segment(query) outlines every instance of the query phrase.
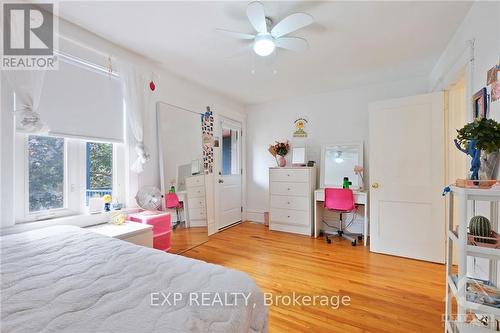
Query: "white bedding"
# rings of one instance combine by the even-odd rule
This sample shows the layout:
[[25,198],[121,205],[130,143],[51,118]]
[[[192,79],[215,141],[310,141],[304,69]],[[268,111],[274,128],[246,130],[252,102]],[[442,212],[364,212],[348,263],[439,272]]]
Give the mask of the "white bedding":
[[[267,332],[267,310],[263,303],[263,296],[254,282],[244,273],[176,255],[138,246],[119,240],[96,234],[76,227],[58,226],[1,237],[1,333],[24,332],[116,332],[123,333],[162,332]],[[249,306],[244,306],[244,298],[238,298],[240,306],[219,306],[214,291],[219,295],[229,295],[234,292],[250,293]],[[172,296],[168,298],[172,306],[151,306],[151,294],[155,292],[170,292],[181,293],[183,299],[174,306]],[[198,297],[203,292],[211,292],[208,297],[216,306],[205,306],[200,302],[188,302],[189,292],[197,292]]]

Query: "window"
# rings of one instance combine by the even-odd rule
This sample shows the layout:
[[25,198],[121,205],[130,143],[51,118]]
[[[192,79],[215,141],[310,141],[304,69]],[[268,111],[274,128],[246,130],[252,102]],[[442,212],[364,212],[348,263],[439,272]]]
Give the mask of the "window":
[[82,214],[86,213],[89,198],[109,194],[118,202],[124,204],[122,200],[126,197],[124,192],[125,168],[117,168],[118,165],[125,165],[124,144],[90,142],[79,139],[33,135],[28,135],[16,133],[15,184],[16,222],[20,223],[57,217]]
[[88,205],[88,198],[97,196],[100,197],[106,194],[112,194],[113,190],[113,144],[107,143],[86,142],[86,201]]
[[33,212],[64,208],[65,158],[65,148],[64,139],[60,138],[37,136],[30,135],[28,138],[28,189],[29,212]]
[[240,175],[240,160],[239,156],[240,144],[240,130],[235,128],[231,128],[227,127],[223,123],[222,134],[222,175]]

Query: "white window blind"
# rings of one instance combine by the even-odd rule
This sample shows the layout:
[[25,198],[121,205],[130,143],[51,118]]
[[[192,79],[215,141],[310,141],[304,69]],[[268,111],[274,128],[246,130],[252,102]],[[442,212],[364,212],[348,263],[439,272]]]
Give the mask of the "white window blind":
[[59,70],[47,71],[45,75],[42,91],[39,110],[42,119],[47,125],[49,129],[49,134],[61,137],[69,137],[111,142],[124,142],[124,113],[123,100],[120,79],[98,69],[59,57]]

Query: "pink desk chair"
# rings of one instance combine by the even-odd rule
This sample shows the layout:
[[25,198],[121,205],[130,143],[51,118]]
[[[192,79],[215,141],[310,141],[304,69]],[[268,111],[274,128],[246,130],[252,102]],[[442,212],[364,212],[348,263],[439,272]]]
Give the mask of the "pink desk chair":
[[165,197],[166,203],[166,208],[171,209],[175,209],[176,211],[176,215],[177,219],[176,223],[172,226],[173,231],[174,230],[179,226],[182,221],[180,220],[179,213],[179,209],[183,209],[183,205],[182,202],[180,202],[178,197],[176,193],[169,193],[171,192],[167,193]]
[[[346,234],[343,224],[344,222],[343,218],[343,214],[350,213],[355,213],[356,209],[354,201],[354,197],[353,193],[351,189],[333,188],[325,188],[324,207],[329,210],[336,212],[340,214],[340,226],[337,230],[338,236],[346,239],[351,241],[352,246],[356,246],[356,238],[351,236],[358,236],[358,240],[362,237],[358,234]],[[331,236],[334,234],[325,233],[325,238],[327,243],[331,244]],[[325,221],[322,222],[328,225]],[[354,214],[353,219],[354,221]]]

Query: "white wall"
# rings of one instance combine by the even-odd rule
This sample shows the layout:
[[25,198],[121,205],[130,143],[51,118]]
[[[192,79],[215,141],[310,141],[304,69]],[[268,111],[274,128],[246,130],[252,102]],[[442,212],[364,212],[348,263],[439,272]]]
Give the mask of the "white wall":
[[[464,68],[468,59],[470,58],[470,52],[468,46],[468,41],[474,39],[475,41],[474,64],[472,72],[472,87],[469,87],[473,93],[486,86],[486,79],[487,71],[494,65],[499,63],[500,59],[500,2],[496,1],[476,1],[473,5],[447,46],[434,68],[430,74],[430,85],[431,90],[436,91],[446,89],[456,79],[458,72]],[[492,104],[492,108],[490,111],[491,118],[500,119],[500,101]]]
[[[246,117],[243,106],[229,98],[200,85],[186,80],[162,69],[159,65],[147,58],[127,50],[62,19],[59,22],[59,48],[64,52],[103,66],[107,66],[108,58],[125,60],[131,62],[146,74],[154,73],[157,88],[149,106],[144,115],[144,142],[151,155],[151,160],[145,166],[144,172],[138,176],[131,175],[128,190],[130,194],[128,200],[130,205],[135,203],[133,198],[138,187],[145,185],[154,185],[160,188],[160,176],[156,127],[156,102],[160,101],[198,112],[204,112],[207,105],[211,107],[213,112],[245,123]],[[14,177],[9,162],[13,160],[13,141],[11,105],[4,97],[5,89],[2,85],[1,121],[2,131],[1,152],[2,180],[0,194],[0,198],[11,196],[15,189],[12,182],[4,181]],[[15,223],[11,211],[13,205],[3,201],[0,223],[1,226],[10,226]]]
[[[494,65],[499,63],[500,59],[500,2],[496,1],[489,2],[483,1],[477,1],[473,5],[447,46],[430,75],[431,90],[445,90],[457,78],[457,74],[464,69],[470,57],[468,41],[474,39],[475,43],[474,60],[472,67],[468,67],[466,83],[468,92],[467,100],[470,100],[470,95],[486,86],[487,71]],[[468,257],[468,272],[474,277],[482,279],[488,279],[488,260],[481,258],[474,258]],[[489,203],[477,201],[475,214],[489,216]],[[490,105],[490,117],[500,121],[500,100]],[[471,104],[467,103],[467,111],[468,119],[471,120]],[[473,216],[472,204],[469,208],[469,218]],[[497,180],[500,175],[497,172]]]
[[261,221],[263,212],[268,210],[268,168],[275,165],[275,161],[267,151],[268,145],[277,140],[292,139],[293,125],[294,120],[300,117],[305,117],[308,121],[306,129],[308,136],[306,141],[308,160],[315,160],[319,165],[321,146],[323,144],[347,141],[363,141],[365,151],[364,160],[368,176],[368,104],[374,101],[425,93],[428,88],[428,82],[425,78],[412,80],[360,87],[356,89],[342,90],[290,99],[251,106],[247,108],[247,161],[247,207],[248,217],[254,220]]

